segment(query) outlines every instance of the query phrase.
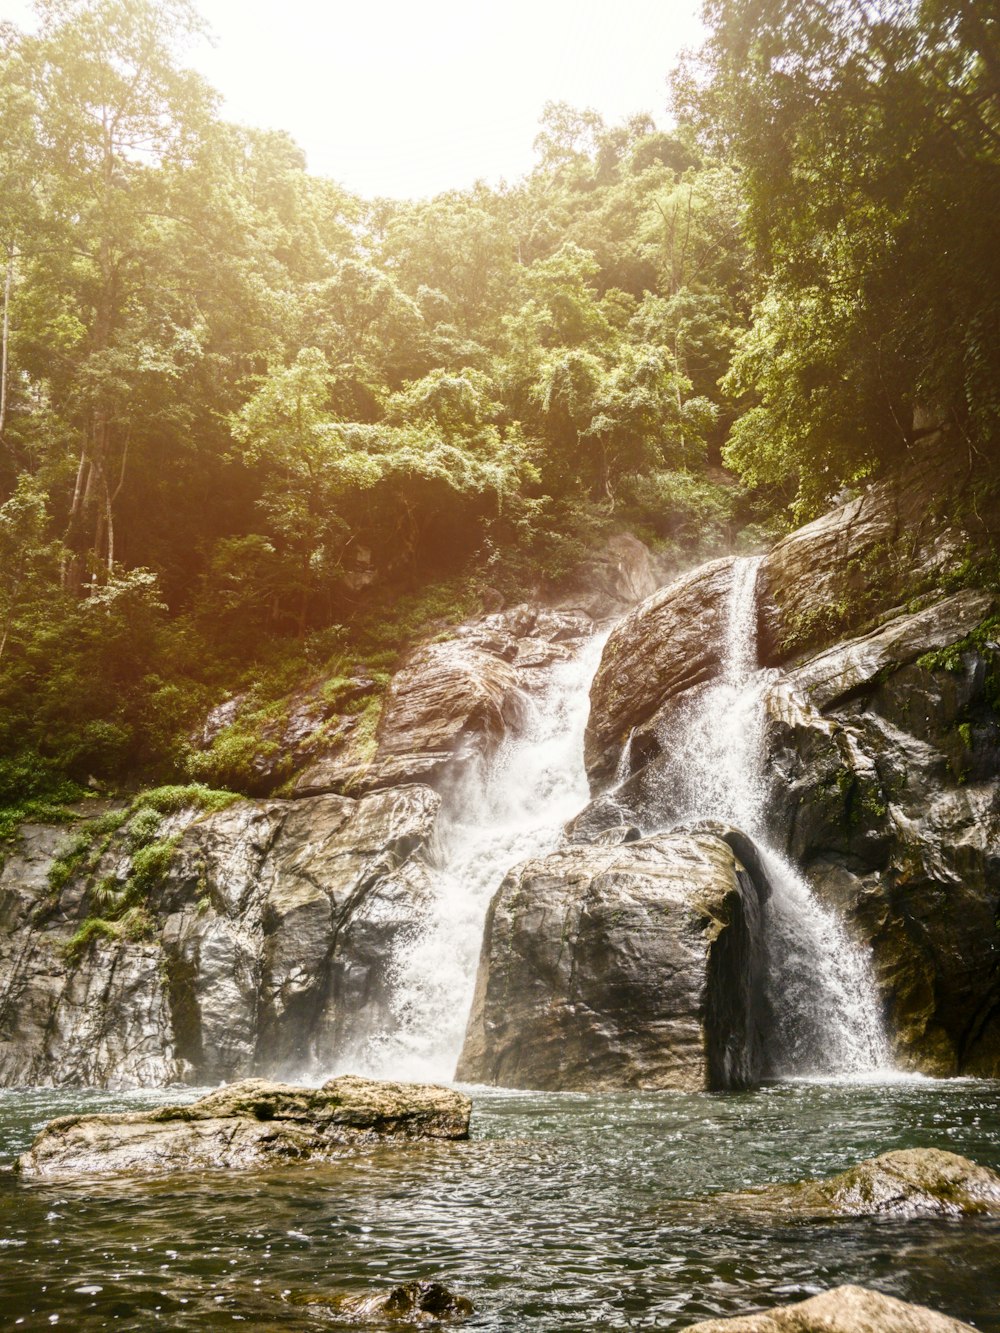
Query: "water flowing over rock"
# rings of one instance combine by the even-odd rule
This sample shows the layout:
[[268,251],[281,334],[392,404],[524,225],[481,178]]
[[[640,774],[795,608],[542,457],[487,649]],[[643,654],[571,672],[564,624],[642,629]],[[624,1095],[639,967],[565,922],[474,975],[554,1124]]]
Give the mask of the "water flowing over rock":
[[472,772],[466,780],[447,785],[436,837],[433,885],[419,928],[400,936],[392,961],[394,1025],[374,1028],[366,1045],[343,1053],[342,1059],[368,1073],[382,1077],[401,1071],[413,1078],[451,1078],[461,1051],[483,937],[483,925],[491,898],[509,868],[524,859],[545,854],[558,844],[563,823],[587,800],[587,785],[582,763],[582,741],[589,683],[603,640],[592,636],[581,649],[536,674],[536,689],[524,698],[525,709],[518,729],[507,736],[489,763]]
[[[73,831],[27,826],[0,873],[0,1084],[88,1085],[121,1088],[266,1076],[315,1078],[349,1068],[386,1077],[450,1078],[462,1044],[488,900],[511,863],[555,846],[563,824],[587,798],[581,755],[588,685],[600,646],[589,617],[578,611],[522,606],[471,622],[448,644],[432,644],[390,692],[402,711],[384,721],[397,777],[411,763],[426,764],[437,785],[379,786],[358,796],[329,793],[292,800],[241,801],[210,815],[191,809],[169,816],[159,830],[166,867],[144,894],[140,911],[117,922],[98,921],[103,883],[126,884],[134,866],[121,833],[105,853],[53,890],[47,878],[59,853],[88,823]],[[469,691],[452,701],[446,687],[455,679],[430,666],[446,658],[476,665]],[[475,693],[483,704],[470,733],[468,703]]]
[[841,1286],[803,1302],[754,1315],[704,1321],[688,1326],[687,1333],[972,1333],[972,1326],[926,1308],[856,1286]]
[[724,654],[727,629],[727,600],[734,560],[728,557],[703,566],[673,582],[637,607],[612,631],[591,690],[592,712],[586,735],[586,765],[592,783],[612,778],[630,733],[650,719],[666,702],[716,677]]
[[609,846],[569,847],[520,866],[507,877],[490,907],[471,1018],[457,1076],[463,1080],[524,1088],[604,1090],[626,1087],[693,1089],[749,1086],[760,1077],[763,1061],[761,892],[726,843],[711,835],[672,835]]
[[[767,958],[767,997],[773,1025],[766,1044],[768,1073],[868,1073],[889,1063],[868,957],[849,937],[836,913],[820,905],[796,867],[769,835],[763,694],[771,678],[757,667],[757,581],[760,561],[728,561],[709,564],[635,610],[623,625],[632,670],[633,699],[625,719],[633,729],[617,760],[618,783],[599,797],[570,827],[569,836],[578,841],[617,824],[635,825],[648,834],[709,819],[732,825],[756,845],[757,860],[771,890],[764,914]],[[702,638],[694,669],[686,666],[689,645],[674,638],[673,607],[687,607],[693,596],[716,604]],[[606,652],[594,684],[591,734],[613,735],[613,728],[602,720],[602,710],[621,698],[606,683],[617,671],[618,653]],[[660,665],[642,677],[643,645]]]
[[1000,716],[995,683],[1000,669],[1000,645],[966,640],[966,632],[990,610],[991,598],[968,590],[915,615],[896,618],[875,634],[827,651],[771,684],[765,699],[769,826],[821,898],[850,920],[855,930],[869,940],[900,1063],[929,1074],[1000,1074],[1000,977],[996,967],[1000,889]]
[[17,1170],[25,1177],[62,1177],[83,1174],[157,1175],[171,1172],[247,1168],[340,1157],[364,1147],[395,1141],[467,1139],[471,1104],[462,1094],[440,1087],[367,1081],[354,1076],[330,1080],[317,1090],[252,1079],[225,1086],[192,1103],[145,1112],[62,1117],[49,1123],[17,1162]]

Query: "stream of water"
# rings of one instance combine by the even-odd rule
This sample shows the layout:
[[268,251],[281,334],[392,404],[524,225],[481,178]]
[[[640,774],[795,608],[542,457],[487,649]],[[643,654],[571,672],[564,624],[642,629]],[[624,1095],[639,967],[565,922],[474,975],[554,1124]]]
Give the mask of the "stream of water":
[[583,738],[589,710],[589,689],[607,634],[602,632],[589,639],[579,652],[547,669],[536,692],[524,695],[521,723],[477,774],[445,795],[435,857],[434,895],[420,930],[399,942],[392,965],[394,1023],[387,1031],[371,1034],[361,1048],[345,1053],[337,1072],[360,1072],[372,1077],[446,1081],[453,1077],[462,1046],[471,1003],[486,914],[492,896],[510,867],[554,849],[565,824],[588,800],[589,788],[583,761]]
[[[139,1181],[24,1182],[0,1172],[0,1321],[16,1328],[203,1330],[230,1327],[315,1331],[355,1328],[337,1309],[341,1299],[413,1279],[442,1280],[475,1302],[470,1330],[570,1333],[577,1329],[681,1329],[699,1319],[772,1307],[848,1281],[943,1310],[988,1333],[1000,1333],[1000,1218],[844,1220],[834,1225],[792,1225],[728,1215],[721,1192],[826,1175],[894,1147],[938,1146],[1000,1169],[1000,1100],[997,1083],[892,1078],[866,958],[767,839],[763,809],[761,701],[769,677],[758,669],[754,631],[756,566],[748,560],[735,566],[722,674],[666,731],[668,804],[687,818],[720,818],[743,828],[760,846],[773,892],[767,912],[774,1012],[784,1080],[748,1093],[545,1094],[475,1088],[471,1142],[382,1148],[339,1163]],[[509,738],[480,780],[446,800],[434,895],[421,929],[400,944],[392,961],[396,1023],[368,1040],[347,1062],[372,1074],[448,1081],[462,1043],[487,904],[508,867],[556,846],[563,825],[589,798],[581,756],[589,686],[603,643],[595,638],[574,659],[554,666],[527,703],[525,726]],[[10,1161],[55,1114],[137,1107],[195,1097],[198,1089],[128,1094],[46,1091],[0,1091],[0,1158]]]
[[835,914],[818,903],[802,875],[771,841],[767,830],[764,740],[764,694],[776,673],[758,667],[756,583],[761,559],[736,560],[730,591],[721,668],[717,679],[662,725],[661,743],[667,757],[660,779],[664,804],[680,822],[714,819],[732,824],[750,836],[758,847],[772,892],[764,914],[768,951],[768,996],[775,1027],[771,1042],[771,1061],[778,1075],[824,1074],[862,1076],[891,1068],[891,1056],[881,1020],[869,951],[853,942]]
[[[467,1144],[394,1147],[337,1164],[138,1181],[21,1184],[0,1174],[0,1323],[4,1328],[96,1330],[294,1330],[305,1333],[356,1328],[336,1313],[338,1299],[414,1279],[439,1279],[473,1300],[478,1312],[464,1327],[479,1333],[570,1333],[582,1329],[682,1329],[697,1320],[791,1302],[844,1282],[859,1283],[969,1321],[984,1333],[1000,1333],[1000,1219],[872,1219],[821,1225],[770,1224],[729,1216],[716,1198],[721,1191],[828,1174],[893,1147],[938,1146],[1000,1168],[1000,1102],[996,1083],[922,1080],[882,1085],[792,1081],[744,1094],[543,1094],[474,1089],[473,1139]],[[0,1150],[6,1158],[27,1145],[36,1127],[56,1113],[150,1104],[151,1094],[0,1093]]]

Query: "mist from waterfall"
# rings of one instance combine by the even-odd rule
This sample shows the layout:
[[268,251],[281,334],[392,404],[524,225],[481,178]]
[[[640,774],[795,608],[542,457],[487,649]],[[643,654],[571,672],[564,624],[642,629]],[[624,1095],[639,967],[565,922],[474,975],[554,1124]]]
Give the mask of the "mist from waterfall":
[[368,1076],[423,1081],[452,1079],[463,1044],[488,906],[508,869],[522,861],[548,853],[558,844],[564,826],[590,798],[583,758],[583,740],[589,709],[589,689],[608,633],[598,633],[570,658],[545,669],[538,688],[525,694],[522,724],[508,733],[491,759],[445,795],[438,826],[432,899],[425,906],[420,927],[399,939],[388,967],[392,1023],[341,1054],[337,1065]]
[[817,901],[804,877],[770,841],[766,816],[767,787],[764,770],[764,695],[775,673],[758,668],[756,587],[760,558],[735,561],[726,620],[724,655],[718,680],[667,717],[659,728],[665,763],[658,781],[673,821],[719,820],[734,825],[755,840],[772,892],[765,910],[768,954],[768,999],[775,1023],[770,1048],[774,1075],[826,1075],[855,1077],[890,1067],[892,1061],[881,1021],[868,951],[853,942],[836,915]]

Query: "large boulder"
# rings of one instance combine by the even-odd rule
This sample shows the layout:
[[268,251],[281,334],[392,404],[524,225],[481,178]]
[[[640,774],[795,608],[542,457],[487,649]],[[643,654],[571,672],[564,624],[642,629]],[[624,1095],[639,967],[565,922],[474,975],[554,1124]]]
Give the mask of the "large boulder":
[[922,1306],[914,1305],[858,1286],[844,1285],[799,1303],[752,1315],[702,1321],[688,1326],[687,1333],[973,1333],[971,1326]]
[[615,628],[607,642],[591,691],[591,713],[585,740],[585,762],[593,784],[612,778],[630,733],[679,696],[712,680],[719,672],[728,620],[728,594],[732,585],[733,557],[726,557],[704,565],[668,585],[639,605]]
[[370,1145],[419,1139],[452,1140],[468,1138],[471,1104],[463,1094],[442,1087],[369,1081],[346,1075],[314,1089],[252,1079],[225,1086],[192,1103],[142,1112],[61,1117],[49,1123],[17,1162],[19,1174],[30,1177],[64,1177],[82,1174],[119,1175],[156,1175],[172,1172],[261,1167],[311,1159],[330,1159]]
[[191,808],[165,820],[164,864],[155,883],[144,886],[142,905],[116,921],[100,918],[103,887],[110,880],[128,885],[133,869],[123,830],[94,863],[87,862],[56,891],[47,876],[66,833],[28,827],[0,875],[0,908],[7,926],[0,939],[0,1085],[160,1086],[175,1081],[209,1082],[260,1074],[294,1076],[361,1051],[371,1022],[391,1031],[391,968],[395,947],[419,928],[432,887],[426,849],[434,830],[441,797],[423,785],[376,791],[358,800],[332,795],[297,801],[240,801],[208,815]]
[[958,1155],[937,1149],[895,1150],[866,1161],[828,1179],[787,1185],[771,1185],[758,1190],[716,1197],[712,1206],[722,1206],[726,1211],[745,1212],[781,1225],[789,1221],[880,1215],[952,1217],[983,1214],[1000,1215],[1000,1174]]
[[620,533],[610,538],[603,548],[589,558],[571,581],[571,585],[561,599],[561,605],[579,609],[595,619],[603,619],[618,615],[649,596],[665,581],[666,570],[645,545],[631,533]]
[[706,833],[665,835],[613,845],[570,846],[517,868],[508,875],[492,902],[487,921],[473,1007],[457,1077],[466,1081],[537,1089],[718,1088],[749,1086],[763,1074],[761,899],[763,895],[725,840]]
[[1000,943],[997,907],[1000,891],[1000,648],[989,628],[990,596],[969,590],[909,616],[898,617],[874,633],[829,649],[773,682],[766,697],[765,770],[770,785],[766,800],[773,837],[802,869],[817,895],[837,909],[871,946],[876,974],[901,1065],[930,1074],[1000,1075],[1000,974],[995,966]]

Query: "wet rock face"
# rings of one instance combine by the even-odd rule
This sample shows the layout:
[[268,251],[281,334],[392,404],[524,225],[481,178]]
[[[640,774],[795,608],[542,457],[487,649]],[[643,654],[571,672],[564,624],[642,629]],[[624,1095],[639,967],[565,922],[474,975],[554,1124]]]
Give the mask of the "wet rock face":
[[867,620],[882,618],[908,601],[915,589],[941,589],[946,578],[994,548],[1000,532],[1000,514],[980,512],[975,504],[962,504],[964,490],[976,483],[974,475],[954,466],[961,447],[944,448],[939,440],[926,451],[916,451],[909,464],[892,477],[869,486],[863,494],[788,535],[766,556],[761,573],[761,661],[770,666],[786,661],[796,652],[817,648],[847,636]]
[[989,596],[969,591],[911,617],[898,618],[876,633],[819,654],[773,685],[766,700],[770,816],[773,835],[803,868],[816,893],[843,913],[873,949],[876,974],[902,1066],[933,1074],[1000,1075],[1000,925],[1000,699],[996,694],[1000,649],[989,644],[962,646],[964,635],[991,607]]
[[972,1333],[971,1326],[924,1307],[905,1302],[860,1287],[842,1286],[802,1302],[753,1315],[705,1321],[689,1326],[687,1333]]
[[984,1214],[1000,1214],[1000,1175],[961,1156],[936,1149],[911,1149],[888,1152],[825,1180],[788,1185],[775,1185],[741,1194],[722,1196],[715,1201],[725,1209],[767,1218],[778,1224],[793,1220],[821,1220],[838,1217],[860,1217],[877,1215],[953,1217]]
[[153,1111],[123,1114],[63,1117],[50,1122],[16,1164],[21,1176],[37,1177],[101,1174],[157,1175],[171,1172],[260,1167],[310,1159],[328,1159],[379,1143],[425,1139],[452,1140],[468,1138],[471,1103],[460,1093],[436,1086],[377,1082],[346,1076],[326,1082],[321,1088],[306,1088],[252,1079],[225,1086],[189,1105],[161,1107]]
[[762,1074],[760,892],[726,843],[711,834],[661,836],[609,846],[568,847],[511,871],[491,904],[466,1042],[458,1068],[458,1079],[513,1087],[602,1091],[623,1088],[735,1088],[753,1083]]
[[591,716],[586,735],[585,756],[588,774],[595,786],[613,777],[621,752],[631,732],[649,722],[657,712],[686,692],[707,683],[717,675],[722,658],[727,614],[727,598],[735,559],[726,556],[681,577],[642,603],[617,626],[608,640],[591,691]]
[[[295,1073],[363,1046],[370,1023],[390,1030],[387,971],[399,933],[415,929],[430,888],[424,851],[432,835],[441,798],[427,787],[413,786],[372,793],[358,800],[333,795],[300,801],[240,802],[207,817],[192,811],[174,818],[177,841],[168,870],[145,902],[146,926],[141,939],[99,936],[73,955],[65,947],[91,909],[87,885],[76,877],[54,896],[44,875],[65,831],[27,829],[20,855],[9,858],[0,877],[0,908],[9,926],[0,943],[0,1083],[124,1087],[242,1078],[255,1073]],[[99,879],[111,867],[99,864],[92,878]]]
[[462,780],[472,766],[487,762],[508,730],[517,726],[525,711],[524,692],[532,690],[541,669],[565,659],[594,631],[594,623],[583,611],[559,611],[526,604],[473,621],[457,629],[452,639],[419,647],[391,682],[374,737],[365,738],[360,728],[349,728],[329,752],[304,769],[293,786],[297,797],[337,791],[355,795],[380,788],[420,782],[436,786]]

